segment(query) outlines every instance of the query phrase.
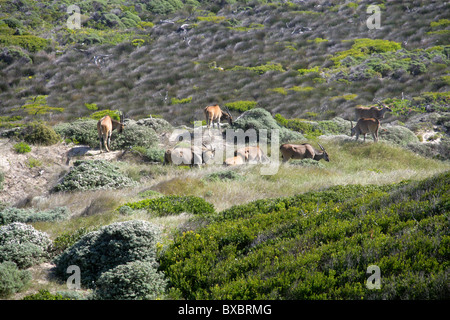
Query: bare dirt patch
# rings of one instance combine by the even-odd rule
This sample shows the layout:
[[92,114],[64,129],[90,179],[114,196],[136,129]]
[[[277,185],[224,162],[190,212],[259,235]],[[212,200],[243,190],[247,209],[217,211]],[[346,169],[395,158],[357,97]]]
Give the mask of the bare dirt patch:
[[3,188],[0,192],[0,202],[10,205],[17,205],[33,198],[33,197],[46,195],[62,176],[70,170],[74,160],[81,159],[100,159],[109,160],[116,159],[123,151],[114,151],[107,153],[101,153],[97,150],[84,146],[75,146],[72,144],[59,143],[51,146],[41,146],[31,145],[31,152],[24,154],[20,154],[15,151],[13,147],[16,142],[6,139],[0,139],[0,169],[4,174]]

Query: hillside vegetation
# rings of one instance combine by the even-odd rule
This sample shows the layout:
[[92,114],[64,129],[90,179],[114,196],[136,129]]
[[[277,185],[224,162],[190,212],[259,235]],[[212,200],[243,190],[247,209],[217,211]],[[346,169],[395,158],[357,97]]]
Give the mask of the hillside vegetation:
[[[155,0],[149,1],[91,0],[79,2],[81,29],[68,29],[67,21],[74,18],[72,1],[0,1],[0,299],[52,300],[82,299],[449,299],[450,118],[449,101],[449,3],[438,1],[327,1]],[[268,130],[266,154],[277,169],[270,174],[262,174],[265,164],[226,167],[220,162],[199,167],[163,165],[166,150],[176,145],[186,147],[188,142],[172,138],[177,129],[187,137],[194,136],[194,130],[203,130],[202,139],[216,147],[237,147],[205,130],[203,108],[216,103],[231,110],[234,124],[222,123],[222,132],[254,129],[261,143],[263,130]],[[374,143],[369,133],[365,143],[350,136],[351,124],[355,124],[354,107],[387,104],[391,109],[381,121],[380,142]],[[324,147],[331,161],[304,159],[282,163],[274,129],[279,131],[279,143],[306,143]],[[123,133],[112,132],[110,153],[100,153],[96,122],[107,114],[119,121],[121,112],[125,114]],[[381,11],[381,29],[369,29],[366,24],[369,4],[377,4]],[[66,286],[71,265],[81,268],[81,291]],[[367,287],[370,265],[381,269],[381,287],[373,290]]]

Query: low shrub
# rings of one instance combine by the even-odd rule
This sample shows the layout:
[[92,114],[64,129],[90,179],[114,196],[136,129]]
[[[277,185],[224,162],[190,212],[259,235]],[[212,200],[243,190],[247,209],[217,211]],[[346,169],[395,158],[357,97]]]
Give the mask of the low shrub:
[[101,274],[96,283],[96,287],[93,294],[93,299],[100,300],[146,300],[155,299],[163,294],[168,283],[164,278],[164,273],[158,272],[154,264],[141,261],[134,261],[119,265]]
[[31,147],[26,143],[24,142],[20,142],[14,145],[15,152],[22,154],[27,153],[31,151]]
[[54,209],[43,211],[37,212],[32,209],[23,209],[11,207],[0,210],[0,225],[3,225],[15,222],[29,223],[41,221],[59,221],[69,218],[70,212],[67,207],[59,207]]
[[155,147],[158,141],[159,141],[155,131],[151,128],[146,126],[131,124],[125,126],[123,131],[119,134],[115,129],[113,132],[111,138],[111,146],[112,150],[122,150],[130,148],[137,146],[141,147],[150,148]]
[[[103,273],[116,267],[122,265],[135,261],[142,261],[156,267],[156,245],[160,238],[160,230],[149,222],[138,220],[127,221],[115,223],[102,227],[99,230],[91,232],[85,235],[72,246],[67,249],[61,254],[54,259],[55,266],[55,274],[64,279],[67,277],[66,271],[68,266],[73,265],[79,266],[82,271],[81,283],[86,286],[95,287],[97,281]],[[107,276],[102,280],[106,283]]]
[[73,300],[73,299],[66,297],[65,297],[61,294],[57,293],[53,294],[48,291],[49,290],[43,289],[41,290],[39,290],[39,292],[35,294],[25,296],[23,299],[24,300]]
[[152,129],[157,133],[168,132],[172,131],[173,128],[171,124],[165,120],[161,118],[157,118],[153,117],[151,118],[147,118],[141,119],[136,122],[137,125],[140,125],[148,127]]
[[232,170],[224,170],[226,171],[221,171],[212,173],[207,175],[205,179],[209,181],[224,181],[243,180],[246,178],[245,177]]
[[12,35],[14,36],[6,35],[0,35],[0,44],[4,46],[19,46],[25,49],[30,52],[34,53],[46,48],[50,44],[49,40],[39,37],[31,35]]
[[9,261],[16,263],[17,267],[21,269],[24,269],[47,260],[53,243],[47,234],[36,230],[31,226],[18,222],[14,222],[0,227],[0,262]]
[[236,111],[243,112],[247,111],[256,107],[257,103],[256,101],[236,101],[234,102],[227,103],[226,102],[225,107],[229,108],[230,112],[232,110]]
[[31,273],[26,270],[19,270],[14,262],[7,261],[0,263],[0,298],[8,298],[9,296],[22,290],[28,285],[32,278]]
[[387,126],[379,130],[379,135],[380,139],[392,142],[399,145],[404,146],[408,145],[410,143],[417,143],[420,141],[415,134],[409,129],[403,126]]
[[85,190],[108,189],[115,189],[134,186],[135,182],[120,172],[119,168],[110,162],[102,160],[84,160],[86,161],[77,160],[71,169],[52,190],[57,192],[64,191]]
[[88,233],[94,231],[98,229],[97,227],[82,227],[73,232],[71,231],[63,233],[57,237],[53,240],[53,244],[52,253],[55,255],[61,254],[62,252],[76,243],[82,237]]
[[128,207],[132,209],[146,209],[150,213],[156,214],[157,216],[161,216],[179,214],[184,212],[196,214],[210,214],[215,212],[213,205],[198,197],[192,196],[165,196],[151,199],[147,199],[136,202],[124,204],[122,207]]
[[65,139],[69,139],[75,143],[90,145],[88,146],[93,147],[99,146],[99,141],[97,129],[97,121],[92,119],[79,119],[69,123],[63,123],[59,124],[54,127],[55,132]]
[[55,132],[53,128],[42,123],[32,123],[21,130],[20,136],[27,142],[32,144],[36,144],[48,146],[58,143],[60,140],[60,136]]
[[148,149],[143,147],[133,147],[132,151],[138,154],[143,157],[145,161],[156,162],[164,162],[164,158],[165,150],[161,148],[157,147],[149,148]]
[[255,129],[259,135],[259,130],[263,129],[267,129],[267,137],[269,141],[271,138],[271,133],[272,129],[279,129],[279,138],[280,142],[285,142],[293,140],[300,140],[304,138],[300,133],[292,131],[279,125],[269,112],[261,108],[257,108],[244,112],[241,117],[234,122],[233,127],[237,129],[241,129],[245,131],[251,129]]

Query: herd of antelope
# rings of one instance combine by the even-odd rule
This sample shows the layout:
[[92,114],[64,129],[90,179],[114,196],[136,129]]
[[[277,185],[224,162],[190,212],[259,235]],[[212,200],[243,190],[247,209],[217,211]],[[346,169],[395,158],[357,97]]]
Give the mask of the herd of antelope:
[[[388,106],[383,105],[381,109],[375,106],[369,107],[355,107],[356,126],[350,120],[351,132],[351,136],[357,135],[355,140],[358,140],[359,135],[363,135],[365,143],[366,134],[370,133],[372,135],[374,142],[378,142],[378,133],[380,126],[380,120],[384,118],[385,113],[392,111]],[[215,157],[215,150],[210,144],[209,146],[203,143],[201,147],[177,147],[166,150],[164,158],[164,164],[188,164],[192,166],[197,166],[207,163]],[[284,163],[292,159],[312,159],[318,161],[322,159],[328,162],[330,161],[328,154],[323,146],[319,144],[321,151],[317,150],[309,143],[298,144],[286,144],[280,145],[280,150],[282,157]],[[227,166],[234,166],[249,163],[263,163],[271,161],[258,146],[249,146],[238,149],[234,152],[234,156],[226,159],[223,164]],[[108,153],[110,150],[110,143],[112,131],[117,130],[120,134],[125,128],[123,113],[120,113],[120,121],[114,120],[108,115],[99,120],[97,124],[98,135],[100,142],[100,152],[103,152],[102,144]],[[233,118],[229,109],[225,107],[225,112],[218,104],[211,106],[204,107],[204,113],[208,130],[216,124],[220,129],[220,122],[226,119],[231,126],[233,123]]]

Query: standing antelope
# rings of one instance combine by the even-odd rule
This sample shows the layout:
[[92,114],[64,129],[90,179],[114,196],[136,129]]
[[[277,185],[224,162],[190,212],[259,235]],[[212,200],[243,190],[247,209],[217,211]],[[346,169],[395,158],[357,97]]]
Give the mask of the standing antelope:
[[100,152],[103,152],[102,148],[102,144],[104,144],[106,151],[109,152],[110,150],[110,140],[113,130],[117,129],[119,133],[123,133],[122,132],[124,128],[124,123],[123,113],[120,114],[120,121],[113,120],[108,114],[102,118],[97,122],[97,126],[98,134],[100,142]]
[[208,128],[210,128],[211,122],[214,129],[214,122],[216,122],[219,129],[220,127],[220,121],[226,118],[231,126],[233,121],[232,116],[228,108],[226,106],[226,112],[222,111],[220,107],[217,104],[213,106],[209,106],[205,107],[204,112],[205,115]]
[[207,163],[214,158],[215,154],[215,149],[210,145],[209,147],[202,143],[202,148],[194,147],[177,147],[169,149],[165,152],[164,160],[164,164],[190,165],[191,166],[200,166],[200,164]]
[[323,159],[328,162],[330,161],[329,157],[327,153],[322,145],[318,144],[322,151],[322,152],[317,150],[308,143],[305,143],[300,145],[288,144],[283,144],[279,147],[282,154],[283,162],[287,162],[290,159],[303,159],[308,158],[313,159],[317,161]]
[[374,118],[362,118],[358,120],[354,128],[351,120],[351,134],[352,138],[356,133],[356,139],[354,140],[358,140],[360,134],[363,134],[364,138],[364,143],[365,141],[366,135],[367,133],[371,133],[375,143],[376,142],[378,141],[378,131],[380,127],[380,122],[378,119]]
[[361,118],[368,118],[383,119],[386,112],[392,112],[391,108],[385,105],[382,105],[384,106],[380,109],[375,106],[369,107],[356,107],[355,110],[355,114],[356,120],[354,121],[358,121]]

